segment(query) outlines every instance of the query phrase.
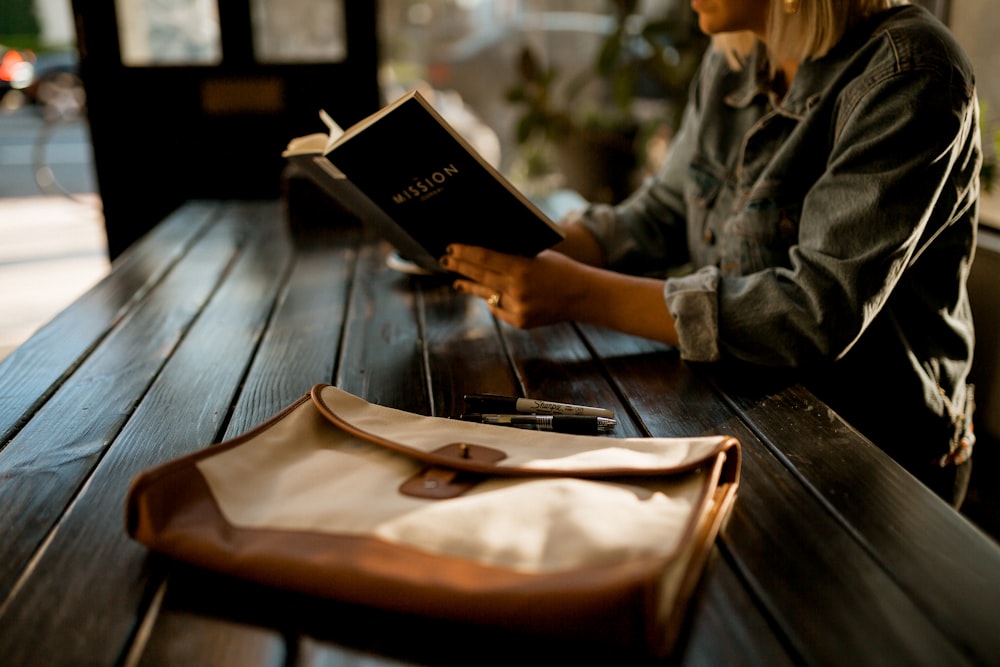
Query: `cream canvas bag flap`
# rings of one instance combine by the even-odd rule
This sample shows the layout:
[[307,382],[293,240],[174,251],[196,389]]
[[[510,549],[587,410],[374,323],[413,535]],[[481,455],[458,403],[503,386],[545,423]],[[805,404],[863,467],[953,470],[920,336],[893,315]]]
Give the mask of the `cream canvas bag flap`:
[[372,404],[331,386],[319,385],[292,406],[243,436],[147,471],[134,480],[128,499],[128,533],[151,548],[210,569],[334,599],[449,620],[486,624],[508,629],[640,646],[656,655],[670,651],[686,604],[735,495],[739,471],[739,445],[732,437],[654,438],[613,438],[540,432],[417,415]]

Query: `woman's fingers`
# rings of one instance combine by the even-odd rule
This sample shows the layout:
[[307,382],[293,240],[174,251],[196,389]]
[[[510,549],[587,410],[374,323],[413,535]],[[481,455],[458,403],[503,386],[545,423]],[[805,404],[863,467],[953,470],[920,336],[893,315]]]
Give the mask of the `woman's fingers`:
[[503,254],[494,252],[481,247],[452,244],[447,247],[446,254],[439,259],[441,266],[449,270],[466,276],[478,282],[487,282],[501,278],[508,268],[506,265],[511,257]]

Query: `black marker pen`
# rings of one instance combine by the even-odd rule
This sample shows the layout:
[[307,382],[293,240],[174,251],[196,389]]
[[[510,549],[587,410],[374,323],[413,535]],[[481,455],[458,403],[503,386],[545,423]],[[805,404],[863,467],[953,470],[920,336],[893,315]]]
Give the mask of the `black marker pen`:
[[611,418],[588,415],[546,415],[506,414],[464,414],[461,418],[466,421],[471,421],[489,424],[501,425],[583,435],[591,435],[609,432],[615,428],[617,421]]

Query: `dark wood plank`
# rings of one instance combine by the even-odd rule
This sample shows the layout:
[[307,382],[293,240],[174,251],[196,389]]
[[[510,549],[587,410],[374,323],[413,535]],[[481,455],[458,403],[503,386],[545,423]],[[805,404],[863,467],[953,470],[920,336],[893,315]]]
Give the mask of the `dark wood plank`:
[[[147,626],[140,629],[126,664],[147,667],[172,667],[176,665],[253,665],[279,667],[286,664],[286,644],[276,639],[274,630],[254,622],[258,620],[239,613],[227,615],[205,611],[205,605],[221,599],[240,609],[245,609],[247,605],[237,606],[242,600],[238,597],[224,597],[228,591],[219,592],[217,588],[198,586],[193,592],[188,579],[181,575],[162,582],[147,614]],[[185,597],[192,595],[200,603],[195,610],[186,605]]]
[[798,663],[782,643],[784,637],[770,624],[770,619],[762,614],[757,602],[750,594],[730,564],[716,550],[715,557],[708,564],[697,595],[692,600],[687,631],[678,645],[673,662],[688,667],[699,665],[714,667],[721,665],[765,665],[772,667]]
[[847,424],[805,389],[795,386],[752,392],[732,377],[727,384],[736,386],[733,403],[744,419],[753,423],[757,433],[831,509],[872,556],[940,629],[966,650],[968,659],[984,665],[1000,656],[997,611],[1000,607],[1000,548]]
[[343,227],[296,245],[294,264],[284,289],[279,296],[273,315],[257,352],[226,430],[225,439],[245,432],[293,402],[317,383],[332,383],[338,359],[357,260],[359,229],[352,227]]
[[432,396],[432,413],[438,416],[457,417],[465,411],[463,398],[466,393],[494,393],[513,396],[520,395],[521,389],[508,360],[507,353],[493,317],[480,299],[455,295],[450,286],[450,278],[440,279],[425,279],[418,282]]
[[965,661],[957,648],[859,544],[822,502],[795,478],[761,443],[748,433],[744,438],[743,484],[723,542],[748,586],[761,601],[805,662],[851,664],[961,664]]
[[429,414],[431,410],[429,396],[428,377],[423,350],[423,337],[411,278],[387,267],[385,261],[390,249],[385,243],[373,243],[362,246],[342,347],[342,353],[334,384],[347,391],[371,402],[421,414]]
[[626,336],[599,327],[585,326],[580,328],[587,341],[601,359],[603,367],[646,432],[656,436],[685,436],[732,432],[730,426],[734,419],[733,415],[703,381],[693,375],[687,367],[680,362],[677,350],[665,344],[632,336]]
[[0,454],[0,505],[7,509],[0,516],[0,598],[7,596],[36,550],[110,444],[211,295],[239,250],[247,231],[237,220],[227,219],[213,227],[200,242],[136,307],[124,316],[107,336],[97,335],[101,342],[70,378],[34,416]]
[[415,663],[411,661],[389,657],[367,650],[344,646],[333,647],[330,643],[321,642],[307,637],[300,644],[294,664],[297,667],[373,667],[377,665],[385,667],[410,667]]
[[613,410],[618,421],[613,436],[618,437],[639,437],[648,435],[609,382],[602,364],[595,360],[591,351],[574,326],[565,324],[524,331],[501,324],[507,347],[526,396],[556,401],[604,407]]
[[138,622],[162,581],[163,571],[141,546],[128,539],[121,525],[126,491],[136,473],[160,462],[194,450],[218,438],[286,273],[290,256],[282,251],[276,207],[247,206],[231,208],[230,213],[246,233],[246,242],[208,302],[41,549],[0,611],[0,653],[10,665],[116,664],[127,654]]
[[115,263],[115,277],[102,280],[44,326],[0,364],[0,450],[13,436],[118,321],[125,316],[170,269],[192,243],[198,240],[214,217],[220,214],[222,208],[217,204],[204,203],[185,206],[152,231],[143,245],[121,256]]

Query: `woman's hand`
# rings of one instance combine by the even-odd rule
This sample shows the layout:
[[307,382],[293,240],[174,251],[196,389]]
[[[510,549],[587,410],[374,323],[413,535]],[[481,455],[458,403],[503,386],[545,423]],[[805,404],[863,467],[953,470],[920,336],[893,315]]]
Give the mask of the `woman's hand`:
[[448,247],[446,255],[440,259],[442,267],[469,278],[456,280],[453,285],[456,291],[477,296],[487,301],[495,315],[509,324],[521,328],[530,328],[576,319],[586,319],[580,309],[585,302],[585,282],[580,275],[587,267],[558,252],[546,250],[533,258],[498,253],[479,247],[454,244]]
[[553,250],[544,251],[532,258],[504,254],[473,246],[451,244],[440,261],[443,268],[464,276],[453,283],[454,290],[484,299],[498,318],[516,327],[528,328],[568,321],[588,322],[676,345],[678,341],[673,319],[666,307],[663,296],[663,281],[617,273],[585,264]]

